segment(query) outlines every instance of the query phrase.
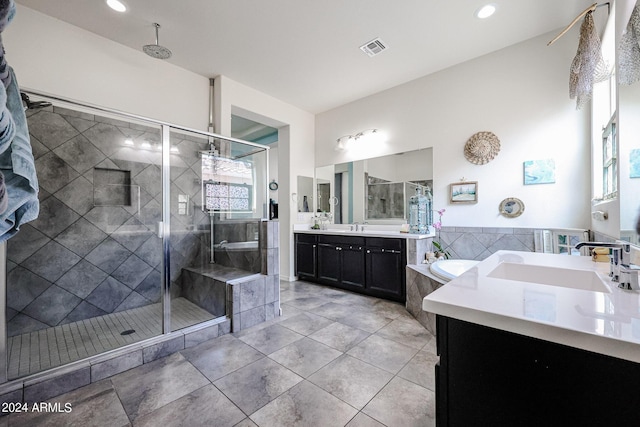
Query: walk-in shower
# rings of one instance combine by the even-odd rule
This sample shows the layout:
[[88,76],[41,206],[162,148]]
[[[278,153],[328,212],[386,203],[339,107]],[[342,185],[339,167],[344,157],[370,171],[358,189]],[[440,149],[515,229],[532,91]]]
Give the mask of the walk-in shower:
[[[264,254],[269,253],[259,241],[266,236],[263,221],[268,204],[267,189],[268,148],[105,109],[36,94],[37,98],[54,105],[26,112],[40,188],[40,218],[23,226],[6,246],[7,379],[20,378],[206,322],[230,321],[233,314],[233,285],[246,280],[266,282]],[[215,246],[222,241],[229,242],[230,248]],[[234,244],[244,250],[230,250]],[[215,264],[210,263],[215,251]]]

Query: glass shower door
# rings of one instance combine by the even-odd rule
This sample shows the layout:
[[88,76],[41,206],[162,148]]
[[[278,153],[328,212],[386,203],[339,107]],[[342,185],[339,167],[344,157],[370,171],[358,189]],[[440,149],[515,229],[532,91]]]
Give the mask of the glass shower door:
[[8,378],[13,379],[65,364],[159,335],[162,331],[161,279],[162,261],[162,240],[158,235],[158,224],[162,220],[161,149],[160,125],[119,120],[85,108],[81,111],[55,106],[44,110],[26,111],[40,187],[40,214],[37,220],[23,225],[18,233],[7,242],[7,282]]

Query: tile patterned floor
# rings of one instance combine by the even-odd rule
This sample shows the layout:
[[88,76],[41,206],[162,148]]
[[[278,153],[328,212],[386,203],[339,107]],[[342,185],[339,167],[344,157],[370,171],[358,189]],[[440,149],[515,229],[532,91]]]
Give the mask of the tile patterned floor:
[[[20,377],[75,361],[126,345],[144,340],[161,334],[162,306],[158,303],[66,324],[8,338],[9,362],[8,374],[10,379]],[[204,321],[211,320],[214,316],[184,298],[172,299],[171,325],[173,330],[178,330]],[[121,331],[133,330],[136,332],[122,336]]]
[[434,365],[437,361],[434,338],[399,304],[302,282],[281,282],[281,293],[283,316],[232,335],[226,335],[55,398],[51,402],[72,403],[72,413],[50,414],[14,414],[0,419],[0,426],[183,426],[290,427],[435,426]]

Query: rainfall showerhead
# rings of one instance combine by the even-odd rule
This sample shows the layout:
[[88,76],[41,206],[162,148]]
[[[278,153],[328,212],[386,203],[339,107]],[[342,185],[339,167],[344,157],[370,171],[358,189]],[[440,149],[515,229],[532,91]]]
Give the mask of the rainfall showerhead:
[[148,55],[154,58],[159,59],[167,59],[171,57],[172,53],[169,49],[163,46],[159,45],[158,36],[158,30],[161,26],[157,23],[154,23],[155,30],[156,34],[156,44],[146,45],[143,46],[143,51]]

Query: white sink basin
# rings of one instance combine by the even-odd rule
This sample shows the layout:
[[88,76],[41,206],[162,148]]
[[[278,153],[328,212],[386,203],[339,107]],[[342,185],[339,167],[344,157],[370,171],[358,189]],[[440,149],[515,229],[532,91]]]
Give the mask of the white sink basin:
[[503,262],[490,272],[487,277],[533,283],[592,291],[610,293],[609,287],[605,284],[603,280],[595,271],[572,269],[526,264]]

